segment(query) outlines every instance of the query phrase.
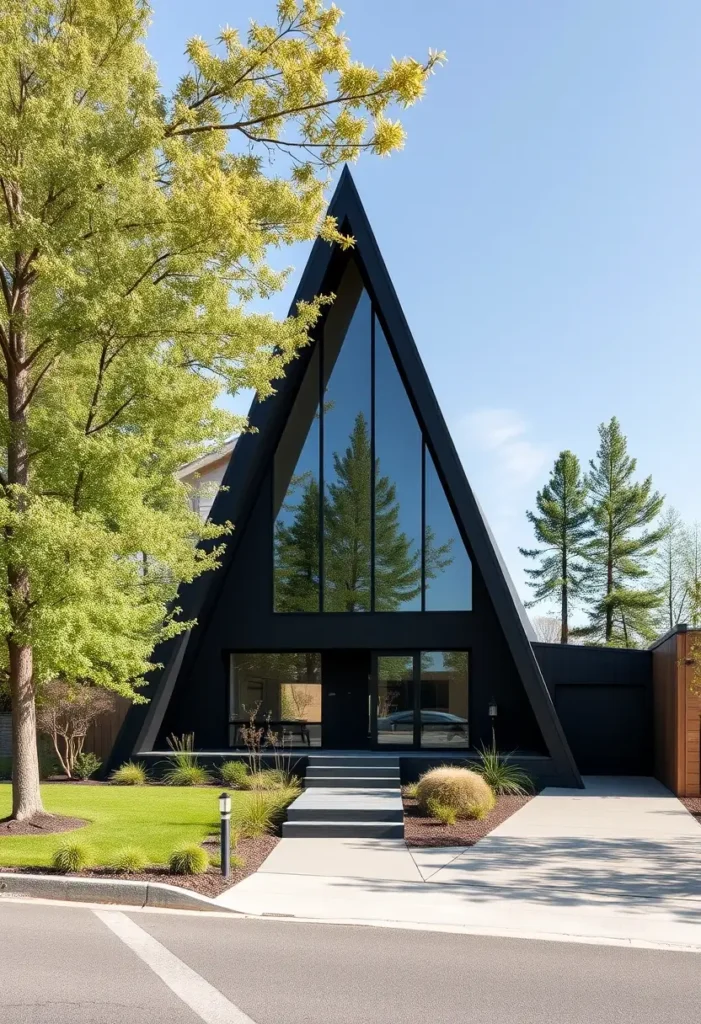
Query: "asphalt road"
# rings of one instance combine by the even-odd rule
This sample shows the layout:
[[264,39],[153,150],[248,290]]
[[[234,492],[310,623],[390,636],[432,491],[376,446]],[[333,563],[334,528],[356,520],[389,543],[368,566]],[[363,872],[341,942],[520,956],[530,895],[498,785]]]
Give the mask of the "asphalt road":
[[0,1021],[7,1024],[225,1024],[383,1024],[569,1024],[685,1024],[698,1017],[701,960],[698,954],[413,931],[337,926],[166,913],[125,913],[115,910],[13,902],[0,899]]

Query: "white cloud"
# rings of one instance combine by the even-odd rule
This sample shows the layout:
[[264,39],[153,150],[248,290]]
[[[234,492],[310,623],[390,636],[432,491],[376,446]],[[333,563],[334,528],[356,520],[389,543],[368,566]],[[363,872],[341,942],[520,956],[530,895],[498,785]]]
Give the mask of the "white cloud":
[[543,446],[539,445],[528,438],[528,423],[513,409],[485,408],[469,414],[459,421],[456,432],[456,436],[461,454],[465,447],[490,454],[490,483],[497,483],[502,493],[518,490],[539,478],[548,460],[548,450]]

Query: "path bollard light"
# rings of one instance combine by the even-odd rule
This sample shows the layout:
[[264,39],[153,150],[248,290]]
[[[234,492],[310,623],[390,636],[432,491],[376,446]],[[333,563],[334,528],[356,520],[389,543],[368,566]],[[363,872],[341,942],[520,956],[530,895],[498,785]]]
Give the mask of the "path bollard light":
[[492,699],[489,704],[488,713],[491,721],[492,737],[492,746],[496,752],[496,742],[495,727],[498,710],[496,700]]
[[227,793],[223,791],[218,798],[220,814],[220,841],[221,873],[226,879],[230,874],[230,831],[231,809],[231,796]]

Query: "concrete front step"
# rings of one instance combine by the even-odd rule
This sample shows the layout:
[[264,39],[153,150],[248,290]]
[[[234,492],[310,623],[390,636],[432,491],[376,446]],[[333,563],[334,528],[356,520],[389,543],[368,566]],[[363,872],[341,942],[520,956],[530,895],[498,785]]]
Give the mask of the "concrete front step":
[[396,788],[399,792],[399,776],[386,776],[366,777],[329,775],[325,774],[321,777],[312,777],[306,776],[304,785],[308,788],[321,787],[325,788],[382,789]]
[[282,838],[371,838],[384,839],[391,838],[400,839],[404,837],[404,823],[369,821],[326,821],[304,820],[288,820],[282,824]]
[[306,771],[306,779],[331,776],[340,777],[369,778],[394,778],[398,781],[400,777],[399,767],[353,766],[339,765],[319,766],[310,764]]
[[342,767],[376,767],[399,768],[399,758],[395,756],[385,756],[375,757],[367,755],[351,755],[347,756],[339,755],[309,755],[308,762],[310,767]]

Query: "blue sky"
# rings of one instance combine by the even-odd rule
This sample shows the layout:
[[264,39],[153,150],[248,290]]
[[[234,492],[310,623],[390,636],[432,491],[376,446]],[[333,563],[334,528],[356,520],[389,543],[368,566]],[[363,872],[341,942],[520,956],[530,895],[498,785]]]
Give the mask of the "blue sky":
[[[518,588],[527,596],[518,545],[533,541],[524,515],[560,449],[571,448],[585,462],[596,452],[598,423],[618,415],[642,475],[650,475],[688,522],[701,517],[701,475],[693,462],[701,426],[701,202],[701,145],[699,139],[701,7],[697,0],[434,0],[344,0],[345,26],[355,58],[384,67],[391,55],[423,57],[428,47],[447,50],[448,62],[431,81],[425,100],[403,116],[409,136],[404,150],[388,159],[362,158],[352,171],[406,314],[473,487],[485,509]],[[267,21],[274,10],[273,1],[156,0],[149,45],[166,87],[173,85],[184,68],[183,42],[195,33],[212,41],[223,23],[243,28],[249,17]],[[297,271],[272,308],[284,314],[307,255],[301,246],[288,254]]]

